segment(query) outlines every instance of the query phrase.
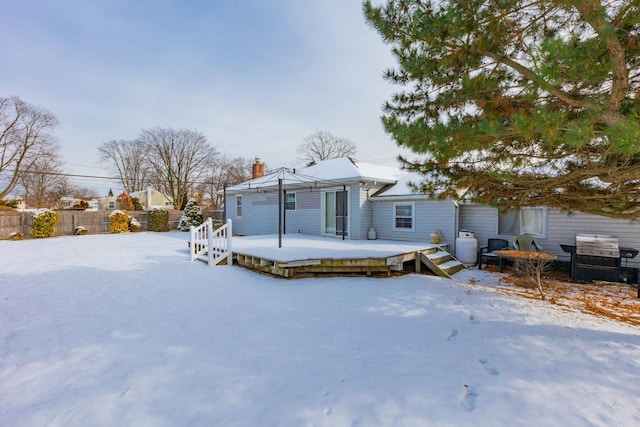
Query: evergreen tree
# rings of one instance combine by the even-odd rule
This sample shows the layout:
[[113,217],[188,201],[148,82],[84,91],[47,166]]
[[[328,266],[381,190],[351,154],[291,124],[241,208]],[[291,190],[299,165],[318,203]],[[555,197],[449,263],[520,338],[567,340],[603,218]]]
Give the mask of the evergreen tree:
[[376,8],[368,0],[364,4],[365,18],[391,47],[399,68],[386,71],[385,78],[406,88],[394,95],[384,108],[383,125],[399,145],[407,147],[421,156],[407,166],[426,175],[419,189],[433,196],[461,198],[505,208],[542,205],[620,218],[640,217],[640,25],[640,8],[637,0],[545,0],[532,2],[519,0],[391,0]]
[[193,199],[189,199],[186,204],[182,215],[179,222],[178,229],[182,231],[189,231],[191,226],[197,226],[203,224],[203,217],[201,209],[197,202]]
[[114,194],[113,193],[112,189],[110,188],[108,193],[108,197],[113,197]]

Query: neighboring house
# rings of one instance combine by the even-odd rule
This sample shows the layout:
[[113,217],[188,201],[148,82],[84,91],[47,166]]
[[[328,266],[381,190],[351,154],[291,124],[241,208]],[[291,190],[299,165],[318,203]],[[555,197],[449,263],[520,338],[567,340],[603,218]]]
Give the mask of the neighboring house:
[[16,209],[24,209],[28,208],[22,196],[18,195],[9,195],[5,197],[5,201],[10,202],[15,202],[16,204]]
[[172,210],[174,209],[174,206],[172,198],[150,187],[145,190],[130,193],[129,196],[132,198],[137,197],[144,210],[148,210],[148,207],[161,208]]
[[[342,237],[343,223],[346,239],[366,239],[370,226],[374,229],[378,238],[391,240],[428,241],[430,234],[438,230],[451,252],[455,253],[455,240],[460,230],[468,229],[474,232],[479,246],[486,244],[488,239],[498,237],[513,241],[514,237],[525,232],[533,233],[544,251],[558,256],[558,260],[569,261],[570,255],[561,250],[559,243],[574,243],[576,234],[587,233],[617,236],[621,247],[640,248],[640,224],[630,221],[580,213],[567,213],[545,207],[522,208],[500,214],[497,209],[486,205],[459,203],[449,200],[434,200],[423,194],[414,192],[409,184],[421,182],[420,176],[397,168],[375,165],[347,158],[324,161],[308,166],[291,170],[285,168],[226,189],[226,217],[232,219],[234,232],[240,235],[278,234],[279,185],[281,181],[283,232]],[[628,267],[640,267],[640,256],[628,261]]]
[[[130,193],[129,196],[132,198],[137,197],[144,210],[147,210],[149,206],[157,208],[162,208],[173,211],[174,207],[172,199],[159,191],[158,191],[149,187],[145,190]],[[104,211],[117,209],[117,196],[111,196],[109,197],[104,197],[99,200],[99,209]]]
[[457,203],[446,200],[431,200],[420,194],[414,194],[407,184],[413,180],[419,182],[419,177],[397,168],[371,164],[344,157],[325,161],[292,170],[282,169],[226,189],[226,216],[234,221],[234,232],[241,235],[271,234],[278,233],[279,186],[281,181],[284,232],[339,237],[353,240],[366,239],[370,228],[374,228],[378,238],[412,241],[428,241],[430,234],[439,229],[445,242],[453,243],[456,235]]
[[79,206],[82,202],[86,202],[88,206],[84,211],[98,211],[99,201],[98,199],[77,198],[73,197],[64,196],[59,199],[58,206],[59,209],[68,210],[73,209],[74,206]]
[[[171,198],[158,191],[150,187],[145,190],[129,193],[129,198],[137,197],[144,210],[146,211],[149,205],[148,201],[151,200],[151,206],[157,208],[159,207],[164,209],[173,210],[173,202]],[[111,211],[118,208],[118,196],[110,196],[100,198],[100,205],[99,209],[102,211]]]

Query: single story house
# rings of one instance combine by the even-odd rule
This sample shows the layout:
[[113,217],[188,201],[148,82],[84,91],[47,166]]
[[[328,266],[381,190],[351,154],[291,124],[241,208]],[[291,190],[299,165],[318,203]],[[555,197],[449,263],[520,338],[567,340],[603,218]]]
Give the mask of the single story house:
[[[140,191],[130,193],[129,196],[132,198],[137,197],[144,210],[147,210],[149,206],[159,208],[164,208],[170,210],[174,210],[173,200],[161,192],[149,187],[147,189]],[[100,198],[100,203],[99,210],[105,211],[117,209],[117,196],[111,196],[107,197]]]
[[431,200],[422,195],[412,193],[407,184],[419,177],[398,168],[370,164],[345,157],[320,162],[296,169],[280,169],[274,172],[228,188],[225,195],[226,217],[232,219],[234,232],[241,235],[277,234],[279,230],[279,216],[278,207],[281,202],[283,209],[281,213],[283,233],[299,233],[353,239],[366,239],[372,227],[378,238],[394,240],[417,241],[428,241],[430,234],[438,229],[445,241],[454,242],[456,235],[457,203],[447,200]]
[[[323,161],[296,169],[280,169],[264,176],[256,176],[251,180],[225,189],[225,215],[233,221],[234,232],[241,235],[277,234],[281,223],[283,233],[300,233],[351,239],[367,239],[373,229],[377,238],[406,241],[428,241],[431,234],[438,230],[444,243],[448,243],[450,252],[455,253],[455,242],[460,230],[472,230],[480,246],[486,244],[489,238],[503,238],[509,240],[524,232],[533,233],[545,252],[557,255],[559,260],[569,261],[570,255],[561,250],[560,243],[574,243],[576,234],[588,233],[617,236],[620,247],[640,248],[640,223],[576,212],[568,213],[546,207],[524,208],[501,213],[495,208],[485,205],[456,202],[452,200],[435,200],[414,191],[410,183],[420,183],[420,176],[398,168],[370,164],[345,157]],[[640,256],[627,261],[629,267],[640,268]],[[281,213],[277,206],[283,206]]]

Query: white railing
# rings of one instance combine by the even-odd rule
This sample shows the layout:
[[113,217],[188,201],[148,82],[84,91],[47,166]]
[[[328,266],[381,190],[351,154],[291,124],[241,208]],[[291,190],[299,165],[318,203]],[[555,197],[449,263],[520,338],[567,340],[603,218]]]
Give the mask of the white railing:
[[229,218],[226,223],[217,229],[213,229],[213,220],[210,218],[198,227],[190,226],[190,253],[191,261],[200,260],[205,261],[210,266],[216,265],[226,258],[228,265],[232,265],[232,222]]

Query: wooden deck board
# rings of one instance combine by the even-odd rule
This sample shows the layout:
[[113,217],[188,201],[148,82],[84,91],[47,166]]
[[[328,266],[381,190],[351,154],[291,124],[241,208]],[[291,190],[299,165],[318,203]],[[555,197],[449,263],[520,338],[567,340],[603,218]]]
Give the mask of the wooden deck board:
[[[410,261],[412,267],[421,256],[427,256],[437,250],[433,248],[427,248],[418,251],[412,250],[406,253],[376,258],[372,257],[360,258],[318,258],[282,261],[236,252],[233,255],[235,262],[239,265],[252,270],[286,278],[292,278],[302,275],[306,276],[313,275],[342,274],[360,274],[368,276],[375,274],[390,275],[392,271],[399,271],[397,267]],[[421,268],[417,268],[417,272],[420,273]]]

